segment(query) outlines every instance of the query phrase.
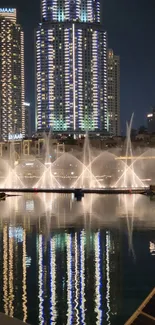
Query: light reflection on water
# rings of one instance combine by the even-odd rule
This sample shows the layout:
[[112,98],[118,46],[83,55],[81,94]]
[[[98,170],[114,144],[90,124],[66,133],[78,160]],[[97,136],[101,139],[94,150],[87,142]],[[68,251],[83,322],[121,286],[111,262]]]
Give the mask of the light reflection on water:
[[50,303],[50,320],[52,324],[55,324],[56,322],[57,313],[56,306],[56,249],[55,240],[53,237],[50,241],[50,296],[51,294]]
[[44,323],[44,310],[43,306],[44,300],[43,295],[44,297],[44,290],[43,285],[44,281],[43,274],[44,270],[43,269],[43,237],[40,233],[39,238],[39,242],[38,253],[39,257],[38,262],[38,268],[39,270],[38,275],[39,293],[38,298],[39,296],[39,324],[43,325]]
[[[75,201],[72,195],[38,194],[33,195],[27,194],[17,197],[9,198],[5,201],[0,202],[0,287],[2,288],[0,296],[0,310],[8,315],[17,317],[33,325],[56,324],[72,324],[123,325],[126,320],[155,285],[151,270],[155,269],[155,258],[154,254],[155,240],[155,221],[154,214],[155,202],[146,197],[140,196],[110,196],[86,195],[81,202]],[[140,270],[145,290],[136,287],[135,291],[130,289],[130,271],[134,279],[138,279],[138,272],[140,260],[144,268]],[[144,266],[145,260],[141,261],[141,254],[143,250],[141,246],[144,246],[144,255],[147,247],[145,259],[151,263],[147,273]],[[136,302],[128,305],[128,300],[132,298]],[[137,302],[135,297],[137,291]],[[134,296],[130,296],[132,291]],[[145,277],[148,273],[149,278]]]

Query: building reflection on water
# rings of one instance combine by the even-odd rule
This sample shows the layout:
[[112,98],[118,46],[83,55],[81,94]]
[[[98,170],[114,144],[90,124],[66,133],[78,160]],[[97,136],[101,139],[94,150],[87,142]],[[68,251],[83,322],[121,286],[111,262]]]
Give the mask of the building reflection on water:
[[[127,202],[129,197],[124,200],[125,207],[118,197],[113,197],[109,205],[107,197],[95,197],[80,203],[73,200],[72,196],[62,196],[58,198],[50,195],[38,195],[34,196],[26,195],[19,197],[11,198],[1,203],[0,234],[0,285],[2,289],[0,295],[0,310],[11,316],[17,317],[32,324],[81,324],[115,324],[115,319],[120,312],[122,297],[122,286],[121,282],[122,272],[121,260],[122,248],[122,225],[126,224],[126,229],[131,237],[133,228],[129,226],[136,222],[137,212],[142,204],[141,198]],[[142,212],[138,217],[140,222],[144,224]],[[149,243],[153,252],[154,247]]]
[[[4,224],[1,236],[1,253],[0,266],[4,270],[1,274],[0,282],[3,287],[3,295],[1,292],[1,311],[3,308],[6,315],[19,317],[25,321],[31,318],[29,315],[29,309],[35,310],[36,317],[32,320],[37,324],[90,324],[90,320],[94,324],[103,324],[104,319],[106,324],[111,324],[111,318],[118,313],[118,307],[117,303],[118,295],[116,284],[116,278],[120,276],[120,261],[119,256],[120,252],[118,232],[112,235],[110,231],[104,231],[94,230],[90,231],[69,229],[64,231],[58,231],[52,232],[50,238],[40,232],[34,232],[34,228],[28,229],[21,226],[13,227],[8,224]],[[31,244],[32,234],[36,241],[32,245],[35,251],[31,252]],[[30,284],[34,281],[33,285]]]
[[3,306],[5,314],[12,317],[17,314],[23,314],[23,320],[27,320],[27,294],[26,287],[27,289],[26,276],[27,270],[26,245],[26,231],[21,227],[14,228],[6,224],[5,224],[2,231],[1,238],[1,247],[3,247],[3,250],[1,250],[1,267],[3,270],[1,280],[1,288],[3,285],[3,303],[1,300],[1,303]]

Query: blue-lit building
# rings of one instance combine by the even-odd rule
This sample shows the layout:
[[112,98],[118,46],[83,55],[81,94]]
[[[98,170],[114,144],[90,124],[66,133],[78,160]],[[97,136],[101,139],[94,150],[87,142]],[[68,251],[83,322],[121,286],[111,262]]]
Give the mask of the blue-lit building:
[[36,32],[36,128],[38,132],[49,130],[51,127],[53,131],[70,132],[81,132],[86,130],[96,132],[108,130],[107,108],[107,35],[100,22],[100,0],[93,1],[91,0],[78,0],[74,1],[62,0],[42,0],[41,6],[42,16],[42,20]]

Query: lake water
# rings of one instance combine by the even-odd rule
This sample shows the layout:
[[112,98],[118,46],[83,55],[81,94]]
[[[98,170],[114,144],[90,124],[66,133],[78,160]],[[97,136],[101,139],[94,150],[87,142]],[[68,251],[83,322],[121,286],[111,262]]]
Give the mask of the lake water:
[[155,286],[155,202],[146,197],[130,195],[126,196],[114,196],[86,195],[81,202],[75,201],[73,195],[35,194],[20,195],[22,196],[12,197],[0,202],[0,311],[28,322],[32,325],[56,324],[60,325],[75,324],[86,324],[123,325]]

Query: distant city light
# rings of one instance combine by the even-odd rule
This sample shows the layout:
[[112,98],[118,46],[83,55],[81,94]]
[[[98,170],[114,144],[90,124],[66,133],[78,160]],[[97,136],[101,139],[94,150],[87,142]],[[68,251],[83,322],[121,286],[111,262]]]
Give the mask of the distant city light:
[[28,256],[26,256],[26,267],[29,268],[31,266],[32,258]]
[[12,8],[0,8],[0,13],[14,13],[16,9]]
[[20,134],[17,133],[15,134],[9,134],[8,136],[8,140],[22,140],[23,138],[23,137],[22,133],[18,133]]
[[34,211],[34,200],[27,200],[26,203],[26,211]]
[[24,106],[26,107],[30,107],[30,103],[26,102],[24,102]]
[[26,166],[33,166],[35,164],[33,163],[25,163]]
[[21,227],[9,227],[9,238],[13,238],[17,240],[18,243],[23,242],[23,228]]
[[151,242],[150,243],[150,251],[151,255],[155,256],[153,255],[155,255],[155,243]]

